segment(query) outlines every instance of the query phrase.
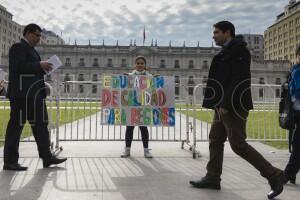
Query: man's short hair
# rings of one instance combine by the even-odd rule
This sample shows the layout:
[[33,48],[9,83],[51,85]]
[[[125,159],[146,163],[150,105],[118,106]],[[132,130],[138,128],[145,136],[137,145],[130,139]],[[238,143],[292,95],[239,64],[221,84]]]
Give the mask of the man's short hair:
[[296,55],[300,55],[300,47],[299,45],[296,49]]
[[36,24],[32,24],[34,23],[30,24],[29,24],[25,26],[23,31],[23,35],[24,37],[27,32],[33,33],[37,30],[41,32],[42,32],[42,29]]
[[213,25],[214,27],[220,29],[223,33],[227,31],[230,31],[231,37],[235,37],[235,28],[233,24],[231,22],[227,21],[220,21]]

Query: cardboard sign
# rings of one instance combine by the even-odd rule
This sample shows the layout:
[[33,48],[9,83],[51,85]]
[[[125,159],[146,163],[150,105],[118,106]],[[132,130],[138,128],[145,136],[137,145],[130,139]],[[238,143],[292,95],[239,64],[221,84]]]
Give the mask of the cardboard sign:
[[175,122],[174,89],[175,91],[174,77],[166,76],[155,76],[133,75],[112,75],[110,76],[103,76],[102,103],[102,124],[109,125],[119,125],[142,126],[174,126]]

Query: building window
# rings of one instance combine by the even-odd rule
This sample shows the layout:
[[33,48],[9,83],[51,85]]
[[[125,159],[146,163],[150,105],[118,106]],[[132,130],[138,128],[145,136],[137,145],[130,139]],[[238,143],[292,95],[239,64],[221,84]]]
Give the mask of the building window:
[[97,93],[97,85],[92,85],[92,92],[93,94]]
[[262,76],[259,80],[259,84],[265,84],[264,78]]
[[174,64],[174,68],[180,68],[179,60],[175,60]]
[[[264,94],[264,88],[259,88],[259,97],[262,98],[263,98]],[[263,77],[260,77],[259,82],[259,84],[265,84],[265,81]]]
[[[79,74],[78,79],[78,81],[84,81],[84,75],[83,74]],[[80,93],[84,93],[84,85],[79,85],[79,91]]]
[[281,85],[281,79],[280,78],[276,78],[276,80],[275,84],[280,85]]
[[160,60],[160,68],[165,68],[166,67],[165,60]]
[[127,63],[126,59],[122,59],[121,62],[121,67],[127,67],[127,64],[126,61]]
[[179,95],[180,91],[179,93],[180,89],[180,88],[176,86],[175,89],[175,95],[178,96],[179,96]]
[[278,87],[276,90],[276,98],[280,98],[281,96],[281,91]]
[[82,67],[84,67],[85,66],[84,59],[85,58],[80,58],[79,66]]
[[79,85],[79,93],[84,93],[84,85]]
[[70,58],[66,58],[65,66],[71,66],[71,62]]
[[194,87],[193,89],[193,87],[189,87],[188,90],[188,94],[192,96],[193,94]]
[[180,80],[179,76],[175,76],[175,86],[179,86],[180,84]]
[[65,81],[64,86],[64,91],[65,93],[69,93],[70,91],[70,85],[71,84],[67,83],[66,82],[71,80],[68,73],[67,73],[64,78],[64,83]]
[[259,88],[259,97],[262,98],[263,98],[264,94],[264,89],[263,88]]
[[204,69],[208,69],[208,62],[209,61],[205,60],[204,59],[202,68]]
[[93,74],[92,81],[98,81],[98,75],[97,74]]
[[189,60],[188,68],[191,69],[195,68],[194,67],[194,61],[193,60]]
[[194,80],[193,76],[189,76],[188,80],[188,84],[194,84]]
[[93,67],[98,67],[99,66],[98,62],[98,58],[94,58],[93,63]]
[[83,74],[79,74],[78,79],[78,81],[84,81],[84,75]]
[[[276,98],[280,98],[281,96],[281,92],[280,88],[277,88],[275,91]],[[280,78],[276,78],[275,84],[277,85],[281,85],[281,79]]]
[[113,67],[112,60],[110,57],[107,61],[107,67]]

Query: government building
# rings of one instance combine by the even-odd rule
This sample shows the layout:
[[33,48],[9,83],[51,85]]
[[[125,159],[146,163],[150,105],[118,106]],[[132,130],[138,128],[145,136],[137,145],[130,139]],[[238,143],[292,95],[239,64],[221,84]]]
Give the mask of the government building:
[[[63,66],[45,79],[55,88],[55,93],[63,97],[100,97],[101,93],[101,76],[111,74],[119,74],[130,72],[133,68],[135,57],[139,55],[145,56],[150,73],[174,77],[175,85],[175,93],[176,99],[183,99],[190,98],[194,93],[194,86],[199,84],[199,90],[196,90],[197,99],[201,99],[208,74],[209,68],[213,58],[221,49],[214,47],[200,47],[199,44],[192,47],[184,46],[172,46],[171,43],[167,46],[160,46],[155,42],[148,46],[138,46],[134,43],[130,42],[127,46],[113,45],[108,45],[104,43],[101,45],[93,45],[89,43],[88,45],[66,44],[61,37],[52,32],[44,29],[42,35],[40,44],[36,47],[41,56],[42,60],[46,60],[53,55],[57,55],[61,59]],[[264,56],[268,60],[263,60],[263,36],[255,34],[244,34],[243,36],[248,43],[248,47],[252,55],[251,71],[252,75],[252,84],[256,84],[265,85],[269,84],[277,86],[259,87],[253,86],[253,100],[262,101],[266,100],[271,101],[280,97],[280,89],[279,85],[286,80],[286,75],[289,69],[289,62],[277,60],[272,61],[273,57],[271,58]],[[21,38],[23,27],[12,21],[12,14],[8,12],[5,8],[1,6],[1,39],[0,37],[1,46],[0,67],[3,71],[8,72],[8,50],[10,46]]]
[[[156,44],[149,46],[137,46],[131,43],[127,46],[111,45],[78,45],[41,45],[36,48],[44,61],[53,55],[57,55],[61,59],[63,66],[51,75],[46,77],[46,80],[53,85],[57,93],[62,96],[91,97],[99,97],[101,90],[101,78],[103,75],[116,74],[121,74],[126,72],[130,72],[133,68],[135,56],[142,55],[146,57],[150,73],[168,76],[174,76],[175,82],[175,95],[177,99],[184,99],[189,96],[193,96],[193,89],[196,84],[205,84],[208,76],[208,72],[213,56],[219,52],[219,48],[211,47],[159,46]],[[251,64],[252,80],[252,84],[266,84],[279,85],[286,80],[286,76],[290,64],[286,61],[259,61],[253,59]],[[260,89],[252,94],[255,99],[262,99],[266,97],[265,91]],[[280,90],[274,90],[273,93],[268,95],[269,98],[280,98]],[[3,70],[7,70],[7,55],[2,60],[4,60]],[[200,97],[203,91],[196,91]],[[203,86],[199,88],[202,90]]]

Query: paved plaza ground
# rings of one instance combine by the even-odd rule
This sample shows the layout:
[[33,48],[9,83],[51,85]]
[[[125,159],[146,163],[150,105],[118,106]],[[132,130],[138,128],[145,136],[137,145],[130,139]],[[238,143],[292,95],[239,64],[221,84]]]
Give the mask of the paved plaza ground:
[[[29,171],[21,172],[0,171],[0,199],[33,200],[33,199],[50,200],[64,199],[69,200],[81,199],[91,200],[95,199],[106,200],[162,200],[166,199],[179,200],[185,199],[194,200],[226,200],[253,200],[266,199],[266,193],[270,190],[266,180],[262,178],[256,170],[246,162],[235,155],[226,143],[225,152],[224,169],[222,179],[222,191],[194,189],[187,183],[192,179],[198,179],[205,174],[205,169],[208,158],[208,142],[199,143],[199,147],[202,157],[193,160],[190,151],[180,149],[180,143],[171,143],[151,142],[151,146],[154,158],[149,160],[143,157],[141,142],[133,142],[132,157],[124,160],[118,156],[123,149],[123,142],[62,142],[64,149],[61,155],[69,158],[65,164],[46,169],[42,169],[42,162],[38,158],[35,143],[21,143],[20,149],[21,155],[20,163],[29,167]],[[276,166],[282,168],[284,167],[289,155],[287,151],[275,149],[259,143],[250,143],[254,146]],[[278,199],[298,199],[300,186],[287,184],[283,193]],[[3,158],[0,158],[0,165],[3,165]]]

